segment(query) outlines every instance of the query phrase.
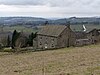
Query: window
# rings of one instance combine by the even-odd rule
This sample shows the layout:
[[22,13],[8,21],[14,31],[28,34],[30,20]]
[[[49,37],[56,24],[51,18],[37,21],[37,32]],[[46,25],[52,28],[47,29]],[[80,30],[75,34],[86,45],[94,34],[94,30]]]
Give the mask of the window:
[[40,45],[42,45],[42,43],[40,41]]
[[48,44],[45,44],[45,48],[48,48]]
[[62,37],[62,35],[59,36]]
[[46,44],[48,44],[47,40],[45,43]]
[[52,47],[54,47],[53,45]]
[[46,41],[48,39],[46,36]]
[[81,42],[77,41],[76,44],[79,44]]
[[39,38],[42,39],[42,37]]
[[54,39],[51,40],[54,41]]
[[54,38],[52,38],[52,42],[54,42]]
[[55,47],[53,43],[52,46],[53,47]]
[[94,34],[91,35],[94,36]]

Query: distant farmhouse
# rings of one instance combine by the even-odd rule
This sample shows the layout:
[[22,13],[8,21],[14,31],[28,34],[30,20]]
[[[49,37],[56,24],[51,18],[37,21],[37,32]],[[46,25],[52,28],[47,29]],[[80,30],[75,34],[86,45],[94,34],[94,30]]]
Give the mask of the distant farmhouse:
[[43,26],[37,34],[36,40],[35,38],[33,42],[34,42],[34,47],[36,47],[36,49],[52,49],[61,48],[73,46],[75,45],[75,33],[71,30],[70,25],[66,26],[68,25],[47,25]]
[[100,29],[94,29],[88,30],[87,28],[87,31],[79,31],[75,32],[76,36],[76,43],[75,41],[76,46],[82,46],[87,45],[100,43]]
[[87,39],[89,39],[91,43],[91,44],[95,44],[100,43],[100,29],[94,29],[88,32],[87,33]]

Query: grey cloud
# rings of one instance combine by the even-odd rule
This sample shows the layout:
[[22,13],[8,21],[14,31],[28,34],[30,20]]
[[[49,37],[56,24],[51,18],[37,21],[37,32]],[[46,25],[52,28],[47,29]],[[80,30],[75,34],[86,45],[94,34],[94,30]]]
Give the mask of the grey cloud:
[[88,5],[94,2],[93,0],[80,0],[79,2],[82,4]]
[[69,8],[74,8],[72,9],[76,8],[74,7],[82,9],[83,8],[97,8],[98,7],[99,9],[100,5],[100,0],[16,0],[18,1],[14,0],[0,0],[0,4],[9,5],[22,5],[22,6],[26,5],[30,5],[34,6],[38,5],[42,6],[43,5],[51,7],[60,7],[64,8],[63,7],[68,8],[71,9]]
[[43,4],[42,0],[16,0],[18,1],[14,0],[0,0],[0,4],[9,5],[43,5]]
[[79,5],[81,4],[82,5],[88,5],[92,3],[96,3],[100,0],[16,0],[18,1],[14,0],[0,0],[0,4],[11,5],[44,5],[57,6],[68,6],[75,5],[78,1]]
[[[5,5],[1,5],[0,13],[4,12],[2,13],[4,14],[5,13],[6,16],[7,14],[10,15],[33,15],[37,16],[35,15],[39,16],[37,15],[42,16],[40,15],[45,16],[66,16],[70,15],[72,16],[77,15],[81,16],[80,15],[86,16],[91,15],[89,16],[94,15],[100,15],[99,12],[100,14],[100,0],[16,0],[18,1],[12,0],[0,0],[0,4],[4,4]],[[15,9],[15,11],[13,10],[14,11],[9,11],[9,9]],[[25,6],[27,5],[32,5],[30,6]],[[36,6],[37,4],[37,8]],[[2,15],[1,13],[0,15]]]

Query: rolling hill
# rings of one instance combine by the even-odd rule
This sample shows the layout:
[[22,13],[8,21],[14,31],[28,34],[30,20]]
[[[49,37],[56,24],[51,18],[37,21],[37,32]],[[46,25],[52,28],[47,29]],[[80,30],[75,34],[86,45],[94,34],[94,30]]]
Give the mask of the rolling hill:
[[60,25],[66,24],[67,21],[71,21],[69,22],[73,25],[77,25],[81,24],[81,25],[85,24],[94,25],[99,25],[100,23],[100,18],[98,17],[85,17],[81,18],[75,17],[66,18],[56,19],[48,19],[44,18],[30,17],[0,17],[0,25],[32,25],[33,26],[42,25],[46,22],[44,21],[48,21],[50,25],[51,24],[62,24]]

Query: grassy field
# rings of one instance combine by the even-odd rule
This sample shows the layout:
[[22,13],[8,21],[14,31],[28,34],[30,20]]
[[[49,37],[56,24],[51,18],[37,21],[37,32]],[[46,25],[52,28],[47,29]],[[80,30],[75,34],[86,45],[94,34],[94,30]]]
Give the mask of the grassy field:
[[[85,26],[87,30],[88,31],[89,31],[95,28],[98,29],[100,29],[100,25],[85,25]],[[74,30],[78,31],[82,31],[83,29],[82,25],[71,25],[71,28]]]
[[[4,32],[5,31],[9,31],[13,32],[14,30],[26,32],[31,32],[29,33],[33,32],[37,32],[37,30],[30,27],[21,26],[17,25],[19,26],[7,26],[3,27]],[[1,28],[0,27],[0,29],[1,29]]]
[[[22,26],[20,25],[16,25],[18,26],[4,26],[3,29],[5,31],[9,31],[13,32],[14,30],[21,31],[23,30],[25,32],[37,32],[38,30],[34,28]],[[74,30],[78,31],[82,31],[83,29],[82,25],[71,25],[71,29]],[[100,25],[85,25],[87,29],[87,31],[88,31],[95,28],[100,29]],[[0,27],[0,31],[1,29],[3,27]],[[41,26],[40,25],[40,27],[41,27]]]
[[52,50],[36,52],[31,52],[16,54],[12,53],[2,52],[0,54],[0,75],[100,75],[100,45],[90,45],[92,46],[78,47],[72,48],[74,47],[61,49],[56,50]]

